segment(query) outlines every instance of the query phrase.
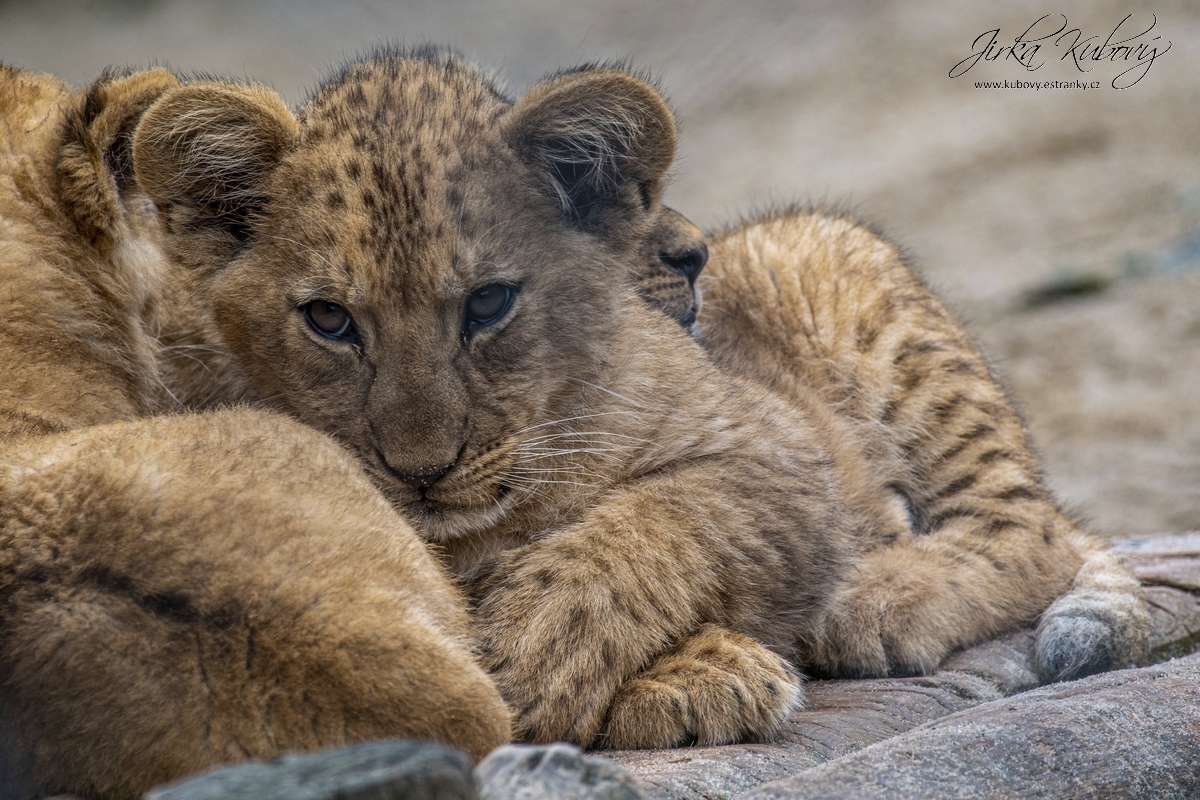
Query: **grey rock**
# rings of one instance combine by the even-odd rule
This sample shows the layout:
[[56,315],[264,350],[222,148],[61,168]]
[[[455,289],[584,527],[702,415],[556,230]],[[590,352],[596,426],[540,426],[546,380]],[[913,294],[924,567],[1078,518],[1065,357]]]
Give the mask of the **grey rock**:
[[852,800],[872,798],[957,798],[963,800],[1002,798],[1124,798],[1130,800],[1182,800],[1200,795],[1200,655],[1145,668],[1119,671],[1046,687],[963,711],[778,782],[759,787],[746,800]]
[[[1037,684],[1032,661],[1033,636],[1025,630],[969,649],[947,659],[936,673],[927,677],[847,681],[814,681],[807,684],[805,708],[793,713],[774,742],[754,744],[605,753],[631,771],[647,795],[655,800],[725,800],[840,759],[873,745],[902,747],[914,740],[915,730],[979,707],[984,716],[998,713],[1005,707],[995,701],[1032,690]],[[1150,605],[1153,624],[1151,643],[1153,660],[1186,655],[1200,649],[1200,533],[1171,536],[1147,537],[1113,542],[1113,548],[1141,580]],[[1173,703],[1192,703],[1192,696],[1178,683],[1173,693],[1157,694],[1137,688],[1120,689],[1089,680],[1079,685],[1080,693],[1056,699],[1060,719],[1067,720],[1070,707],[1090,708],[1086,691],[1100,691],[1094,703],[1121,702],[1132,724],[1159,715],[1175,714]],[[1108,788],[1116,792],[1138,788],[1136,758],[1125,751],[1126,741],[1112,742],[1113,763],[1128,767],[1127,786],[1117,791],[1121,778],[1110,773]],[[1032,732],[1041,706],[1017,704],[1027,721],[1011,720],[1013,732],[1024,725]],[[947,752],[977,747],[968,735],[956,744],[945,730]],[[1166,742],[1179,759],[1189,756],[1185,744]],[[1105,761],[1098,743],[1085,758]],[[1193,731],[1200,731],[1200,718],[1188,718]],[[1161,740],[1150,736],[1143,741],[1151,748]],[[1065,750],[1054,757],[1067,764]],[[1051,686],[1034,696],[1044,699]]]
[[433,743],[398,741],[382,741],[314,753],[285,755],[268,762],[253,762],[220,769],[157,788],[146,794],[144,800],[474,800],[476,795],[468,756],[458,751]]
[[509,745],[497,749],[484,759],[475,770],[481,800],[640,800],[644,797],[627,771],[617,765],[599,758],[586,756],[575,746],[562,743],[541,746]]
[[773,742],[641,751],[611,751],[604,755],[631,770],[647,794],[656,800],[687,800],[698,797],[719,800],[735,797],[762,784],[775,781],[903,733],[932,720],[1032,688],[1037,683],[1032,664],[1033,636],[1024,630],[954,655],[935,675],[909,678],[813,681],[807,684],[804,708],[793,713]]

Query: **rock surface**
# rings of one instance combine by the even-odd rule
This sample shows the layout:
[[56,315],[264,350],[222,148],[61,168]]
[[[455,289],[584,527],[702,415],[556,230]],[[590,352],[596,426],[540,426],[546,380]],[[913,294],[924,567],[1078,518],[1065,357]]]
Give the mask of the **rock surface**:
[[282,756],[269,762],[252,762],[206,773],[155,789],[145,796],[145,800],[475,800],[476,792],[468,757],[461,752],[433,743],[397,741],[385,741],[314,753]]
[[1016,697],[987,704],[949,716],[914,731],[763,787],[745,796],[746,800],[849,800],[896,797],[984,799],[1009,797],[1170,799],[1200,797],[1200,656],[1195,655],[1149,668],[1118,671],[1070,683],[1043,687]]
[[[1021,632],[962,652],[947,660],[935,675],[917,678],[813,682],[808,685],[806,707],[789,718],[779,739],[773,743],[605,754],[637,775],[649,797],[666,800],[734,798],[765,784],[809,787],[809,770],[824,781],[840,769],[873,771],[864,765],[879,757],[882,770],[893,760],[903,761],[906,747],[924,747],[926,732],[933,722],[947,754],[976,747],[971,731],[1002,716],[1010,745],[1019,739],[1023,724],[1042,751],[1056,743],[1035,738],[1043,702],[1053,698],[1057,723],[1073,728],[1072,708],[1077,709],[1081,730],[1079,771],[1102,757],[1101,744],[1127,717],[1131,730],[1168,717],[1195,740],[1200,733],[1200,698],[1188,690],[1186,677],[1162,683],[1159,667],[1115,673],[1022,695],[1020,703],[1003,699],[1035,688],[1031,633]],[[1200,532],[1175,536],[1143,537],[1112,543],[1143,583],[1153,614],[1152,657],[1157,660],[1188,654],[1200,646]],[[1189,758],[1185,742],[1140,735],[1114,738],[1111,782],[1134,781],[1137,770],[1121,775],[1138,758]],[[1032,791],[1037,781],[1020,782],[1022,765],[1034,772],[1042,757],[1059,765],[1070,762],[1070,741],[1061,740],[1061,749],[1034,752],[1027,746],[1018,747],[1007,773],[1016,786]],[[938,767],[930,764],[926,773],[906,773],[906,782],[925,774],[932,782],[920,789],[904,784],[916,796],[960,791],[934,782]],[[846,778],[839,791],[870,793],[880,788]],[[1107,707],[1117,715],[1093,731],[1087,723]],[[1003,775],[978,785],[1002,797]],[[1187,658],[1188,670],[1195,686],[1200,675],[1200,662]],[[1145,692],[1142,685],[1159,687],[1159,691]],[[964,739],[953,743],[959,729]]]
[[477,766],[475,772],[481,800],[640,800],[644,797],[632,777],[625,769],[602,759],[585,755],[574,745],[557,743],[543,746],[510,745],[495,750]]

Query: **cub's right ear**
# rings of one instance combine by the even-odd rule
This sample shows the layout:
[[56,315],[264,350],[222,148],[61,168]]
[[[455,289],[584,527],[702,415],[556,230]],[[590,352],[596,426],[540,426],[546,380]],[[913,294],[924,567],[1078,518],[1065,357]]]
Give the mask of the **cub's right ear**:
[[299,123],[277,94],[263,87],[215,83],[192,83],[166,93],[145,112],[132,142],[134,169],[138,182],[156,203],[171,233],[178,235],[200,235],[218,249],[234,249],[248,238],[250,219],[266,200],[266,181],[285,154],[294,147],[299,137]]
[[677,144],[673,116],[659,92],[647,82],[623,70],[600,67],[567,72],[539,82],[517,101],[504,121],[504,134],[511,147],[541,176],[542,192],[559,203],[565,220],[583,230],[611,240],[639,240],[648,228],[654,211],[658,206]]

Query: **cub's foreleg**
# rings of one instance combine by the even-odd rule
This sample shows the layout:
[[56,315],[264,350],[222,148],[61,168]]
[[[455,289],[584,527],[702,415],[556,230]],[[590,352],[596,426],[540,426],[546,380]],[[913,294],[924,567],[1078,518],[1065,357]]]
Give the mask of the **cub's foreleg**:
[[[819,608],[843,574],[848,559],[839,519],[824,490],[823,466],[814,458],[810,481],[796,480],[794,492],[768,492],[761,488],[778,480],[778,466],[730,458],[717,465],[700,461],[622,485],[580,521],[500,557],[474,584],[481,656],[513,710],[519,734],[532,741],[570,740],[585,746],[676,743],[690,735],[706,741],[768,737],[793,705],[798,685],[775,654],[792,655],[798,640],[811,639]],[[755,696],[717,701],[717,671],[734,672]],[[720,626],[756,640],[758,647],[745,646],[705,624]],[[686,708],[667,710],[672,692],[687,692]],[[694,636],[721,642],[716,652],[706,652]],[[655,714],[636,724],[629,718],[637,707]],[[596,741],[607,720],[611,742]]]

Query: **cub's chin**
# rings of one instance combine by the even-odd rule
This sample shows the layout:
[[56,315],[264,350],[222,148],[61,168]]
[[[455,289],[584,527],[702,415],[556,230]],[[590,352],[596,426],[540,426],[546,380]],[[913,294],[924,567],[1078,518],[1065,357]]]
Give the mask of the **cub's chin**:
[[[408,501],[398,505],[405,517],[417,527],[419,533],[428,541],[443,545],[456,539],[491,530],[507,515],[514,501],[510,493],[499,493],[489,505],[461,505],[425,496],[407,499]],[[411,496],[417,493],[408,491]]]

